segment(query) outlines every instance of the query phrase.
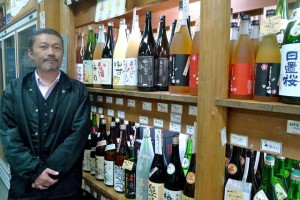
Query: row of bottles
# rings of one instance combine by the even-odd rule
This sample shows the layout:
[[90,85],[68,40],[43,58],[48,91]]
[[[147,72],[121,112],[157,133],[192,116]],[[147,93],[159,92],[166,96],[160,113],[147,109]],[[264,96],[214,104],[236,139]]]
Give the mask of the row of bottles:
[[146,12],[145,28],[142,37],[140,32],[138,15],[134,12],[131,32],[127,39],[127,27],[125,19],[120,19],[120,23],[118,35],[116,43],[114,43],[113,30],[113,23],[109,21],[107,34],[105,38],[104,25],[99,25],[98,38],[96,45],[93,36],[93,29],[89,26],[87,43],[84,48],[83,35],[81,35],[80,43],[77,48],[77,78],[88,86],[101,87],[107,89],[120,89],[146,91],[168,91],[171,93],[189,93],[197,96],[199,51],[200,29],[200,19],[198,18],[196,22],[194,36],[192,40],[189,22],[188,8],[189,4],[189,0],[184,0],[179,2],[179,15],[178,19],[173,21],[171,36],[168,41],[166,31],[165,16],[161,16],[158,31],[157,40],[154,39],[150,11]]
[[[127,199],[193,199],[195,188],[195,171],[196,163],[195,159],[196,147],[195,138],[188,137],[186,151],[182,163],[179,154],[179,136],[172,137],[172,145],[170,161],[168,165],[166,160],[163,145],[164,147],[163,133],[161,129],[154,129],[154,151],[150,134],[150,130],[147,126],[142,128],[138,123],[132,123],[125,120],[122,122],[117,118],[113,118],[107,132],[105,116],[101,115],[99,121],[99,129],[97,125],[97,117],[94,112],[92,115],[92,124],[90,136],[86,144],[84,153],[83,170],[90,173],[99,181],[103,181],[106,186],[113,187],[116,192],[123,193]],[[138,138],[142,138],[139,148],[135,143]]]
[[266,11],[266,18],[273,17],[280,14],[282,20],[280,30],[276,33],[264,33],[261,43],[259,40],[259,20],[252,20],[251,33],[249,37],[249,25],[250,17],[241,13],[241,20],[239,30],[237,33],[237,23],[232,21],[231,25],[230,61],[229,78],[229,97],[236,99],[253,99],[259,101],[279,101],[285,103],[300,104],[299,82],[298,78],[299,66],[298,50],[300,34],[295,30],[300,19],[299,15],[300,1],[296,1],[294,10],[288,23],[287,24],[288,12],[288,0],[279,0],[276,10],[272,9]]

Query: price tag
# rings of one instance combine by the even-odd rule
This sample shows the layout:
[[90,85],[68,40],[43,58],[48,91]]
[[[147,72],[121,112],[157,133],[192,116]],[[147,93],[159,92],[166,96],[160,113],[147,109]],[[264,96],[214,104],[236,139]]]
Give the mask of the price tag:
[[189,106],[189,109],[188,114],[193,116],[197,116],[197,107],[195,106]]
[[170,122],[169,125],[169,129],[170,131],[179,132],[180,134],[181,130],[181,125],[179,124],[174,123]]
[[139,123],[142,124],[146,124],[147,126],[148,122],[148,117],[144,116],[139,116]]
[[194,126],[188,125],[186,125],[186,133],[189,134],[194,135]]
[[82,179],[82,184],[81,188],[84,189],[85,189],[85,181],[86,180]]
[[143,102],[142,104],[142,108],[143,110],[152,111],[152,103],[147,102]]
[[119,105],[124,105],[123,98],[116,98],[116,104]]
[[296,134],[300,135],[300,123],[299,121],[289,120],[287,122],[287,133]]
[[108,103],[112,104],[113,102],[113,98],[110,96],[106,96],[106,103]]
[[129,170],[130,172],[132,169],[134,164],[135,163],[128,160],[124,160],[123,163],[122,168],[125,169]]
[[240,190],[228,189],[226,191],[226,199],[229,200],[242,200],[244,199],[244,195],[243,191]]
[[178,104],[171,104],[171,112],[173,113],[182,114],[183,106]]
[[263,20],[262,21],[260,27],[260,33],[263,35],[267,35],[274,34],[280,32],[281,24],[281,17],[280,15],[276,15],[276,16],[269,17]]
[[90,192],[90,188],[87,184],[85,187],[85,189],[89,194]]
[[261,139],[261,151],[265,151],[270,153],[277,154],[281,155],[282,153],[282,143],[280,142],[273,141],[269,140]]
[[94,98],[94,97],[91,93],[89,96],[91,102],[93,102]]
[[236,145],[244,147],[246,147],[247,149],[248,145],[248,136],[244,136],[231,133],[230,138],[230,143]]
[[98,95],[97,98],[97,102],[103,102],[103,96]]
[[154,126],[156,127],[163,128],[164,121],[163,120],[154,118],[153,120],[154,122]]
[[95,199],[97,199],[98,195],[94,190],[93,195]]
[[[67,5],[71,5],[72,4],[72,0],[67,0],[66,3]],[[39,4],[41,1],[42,0],[39,0]]]
[[171,113],[170,116],[170,121],[176,123],[181,124],[181,118],[182,116],[177,114]]
[[121,111],[117,111],[117,115],[119,119],[120,118],[125,119],[125,112]]
[[224,127],[221,131],[221,145],[224,146],[227,142],[226,131],[226,127]]
[[107,112],[108,112],[108,116],[109,116],[113,117],[114,115],[114,110],[110,109],[108,109]]
[[96,113],[97,111],[97,110],[96,106],[91,106],[91,112]]
[[99,114],[103,114],[103,108],[102,107],[98,107],[98,112]]
[[168,104],[162,103],[158,103],[157,106],[157,111],[159,112],[163,112],[167,113],[168,111]]
[[128,98],[127,106],[129,107],[131,107],[135,108],[135,100],[129,99]]

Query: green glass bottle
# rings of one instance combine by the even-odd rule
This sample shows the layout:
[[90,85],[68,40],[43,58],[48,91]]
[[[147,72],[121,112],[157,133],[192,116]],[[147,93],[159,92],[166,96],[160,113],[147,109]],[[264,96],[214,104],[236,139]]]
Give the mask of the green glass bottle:
[[293,169],[291,173],[291,183],[290,188],[288,193],[288,197],[287,200],[299,200],[300,198],[300,170],[294,169]]
[[288,184],[285,175],[285,170],[284,166],[285,162],[285,157],[280,156],[276,156],[275,161],[274,174],[276,181],[277,184],[278,182],[287,194],[288,191]]
[[281,67],[279,84],[279,88],[280,102],[284,103],[295,104],[300,104],[300,75],[299,77],[300,69],[300,65],[298,64],[300,61],[299,48],[300,50],[300,30],[299,26],[300,22],[300,0],[297,0],[286,30],[284,37],[283,43],[281,50]]
[[187,141],[187,143],[185,155],[182,161],[182,166],[184,173],[185,177],[187,173],[190,165],[192,155],[193,147],[193,140],[189,137]]
[[278,0],[277,6],[276,9],[276,15],[280,15],[281,17],[281,26],[279,34],[278,32],[277,35],[277,39],[278,43],[280,46],[281,47],[283,40],[285,31],[288,24],[288,0]]

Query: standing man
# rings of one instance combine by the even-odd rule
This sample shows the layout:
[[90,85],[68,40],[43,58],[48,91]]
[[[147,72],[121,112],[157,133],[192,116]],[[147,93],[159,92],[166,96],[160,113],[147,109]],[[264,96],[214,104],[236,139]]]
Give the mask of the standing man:
[[83,149],[89,134],[90,126],[90,108],[89,95],[84,85],[78,81],[70,78],[60,69],[63,57],[63,40],[60,34],[54,30],[50,29],[41,29],[34,33],[30,41],[28,53],[29,57],[33,60],[36,66],[36,70],[28,74],[23,78],[16,79],[10,82],[6,88],[2,96],[0,119],[0,135],[6,158],[10,164],[11,174],[10,188],[8,198],[10,200],[60,199],[61,200],[81,200],[82,169]]

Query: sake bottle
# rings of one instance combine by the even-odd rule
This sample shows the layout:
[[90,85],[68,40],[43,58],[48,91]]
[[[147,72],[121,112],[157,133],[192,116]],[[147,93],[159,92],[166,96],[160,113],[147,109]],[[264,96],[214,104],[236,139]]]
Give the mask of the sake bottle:
[[288,14],[289,14],[288,7],[288,0],[278,0],[277,3],[276,11],[276,15],[280,15],[281,17],[281,26],[280,31],[281,32],[277,33],[277,40],[280,47],[282,46],[282,44],[285,32],[286,29],[289,21],[287,20],[289,19]]
[[193,152],[193,145],[194,147],[193,141],[191,137],[189,137],[187,141],[187,144],[185,154],[183,159],[182,160],[182,166],[184,173],[185,177],[187,173],[189,168]]
[[93,38],[94,38],[92,26],[88,26],[88,35],[87,44],[85,50],[83,61],[83,81],[86,86],[89,87],[93,86],[93,53],[94,49]]
[[108,25],[108,31],[105,44],[103,51],[101,62],[102,66],[102,73],[101,80],[102,88],[107,89],[112,89],[113,87],[113,58],[114,46],[113,27],[113,22],[109,22]]
[[99,138],[97,143],[95,155],[96,159],[96,171],[95,178],[98,180],[103,181],[104,179],[104,163],[105,149],[107,144],[106,121],[105,119],[101,119],[101,125],[99,128]]
[[234,49],[235,49],[237,43],[238,37],[238,23],[236,22],[231,22],[230,29],[230,42],[229,59],[229,77],[228,82],[229,80],[228,88],[228,92],[230,92],[231,85],[230,84],[232,83],[231,70],[231,61]]
[[130,162],[130,166],[129,169],[125,169],[125,197],[128,199],[135,199],[136,195],[136,167],[135,150],[133,146],[129,146],[128,149],[128,161]]
[[121,18],[120,21],[119,31],[117,40],[113,55],[113,88],[116,89],[125,89],[125,68],[126,64],[125,61],[126,51],[128,43],[126,34],[127,26],[124,18]]
[[174,35],[177,22],[177,21],[175,18],[172,22],[170,30],[171,34],[170,32],[169,42],[168,43],[170,48],[171,44],[171,43],[173,39]]
[[253,198],[257,192],[258,188],[258,187],[255,176],[254,169],[254,154],[253,150],[247,149],[246,152],[246,156],[245,167],[243,175],[242,181],[246,182],[251,183],[251,199],[253,199]]
[[254,55],[254,59],[256,58],[257,52],[260,45],[259,36],[260,32],[259,27],[260,23],[259,25],[259,20],[255,20],[257,19],[253,20],[252,19],[251,25],[251,29],[250,38],[253,51]]
[[298,64],[300,59],[299,53],[300,43],[300,32],[298,29],[300,21],[300,0],[297,0],[295,4],[295,8],[291,15],[291,18],[287,27],[282,45],[281,52],[281,68],[280,73],[279,88],[280,102],[284,103],[295,104],[300,104],[300,85],[299,81],[300,65]]
[[84,39],[84,35],[85,34],[81,33],[78,40],[76,51],[76,62],[77,76],[77,80],[81,82],[83,82],[83,60],[85,48]]
[[104,44],[105,46],[105,40],[104,27],[101,23],[101,25],[99,25],[98,38],[95,48],[93,56],[93,87],[101,88],[101,80],[102,72],[101,60],[103,52]]
[[[255,73],[254,96],[254,100],[261,101],[278,101],[279,97],[278,92],[279,92],[279,88],[278,84],[280,71],[280,51],[278,43],[276,38],[276,34],[269,35],[265,35],[263,38],[258,50],[255,63],[255,69],[256,67]],[[270,9],[272,10],[267,10],[267,17],[275,16],[275,9]]]
[[90,160],[91,144],[91,134],[89,134],[87,142],[86,141],[84,149],[83,162],[82,167],[83,171],[88,172],[90,172]]
[[97,124],[97,117],[96,113],[93,113],[92,116],[92,121],[91,138],[91,143],[90,160],[90,174],[94,176],[96,172],[96,167],[95,169],[96,163],[95,156],[95,152],[97,144],[98,129]]
[[281,156],[276,156],[275,159],[275,165],[274,170],[275,182],[280,184],[280,185],[286,194],[288,193],[288,183],[285,176],[285,170],[284,166],[285,162],[285,157]]
[[187,24],[188,12],[188,0],[184,0],[179,2],[179,15],[175,30],[174,36],[171,43],[170,50],[170,57],[169,82],[169,93],[189,93],[189,66],[190,62],[189,62],[191,51],[192,41],[189,32]]
[[231,159],[230,159],[229,163],[227,167],[228,173],[228,178],[230,178],[236,180],[241,180],[243,175],[243,170],[242,165],[240,161],[240,156],[241,150],[240,152],[240,147],[234,146],[233,146]]
[[292,169],[291,176],[291,183],[290,188],[288,193],[288,197],[287,200],[299,200],[300,198],[300,170],[294,169]]
[[249,23],[250,17],[247,15],[241,15],[242,20],[239,32],[238,40],[231,59],[231,64],[230,75],[231,79],[229,97],[236,99],[253,99],[253,74],[254,62],[255,62],[254,58],[254,54],[252,49],[251,42],[249,36]]

